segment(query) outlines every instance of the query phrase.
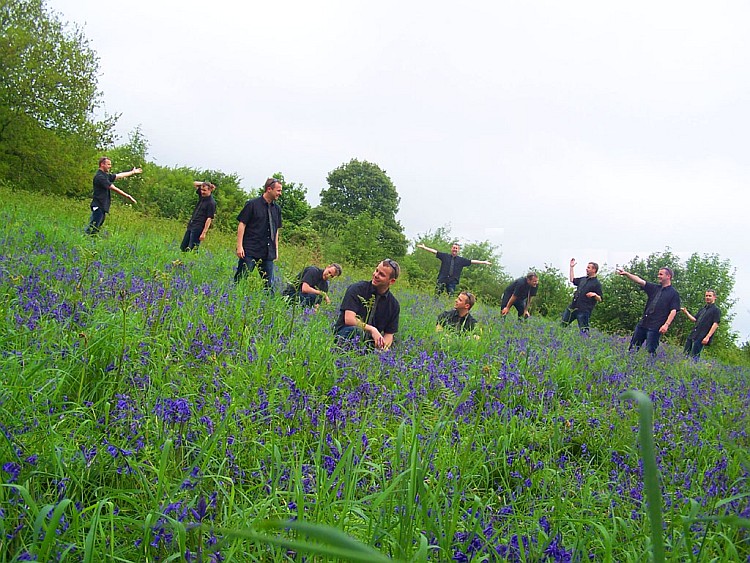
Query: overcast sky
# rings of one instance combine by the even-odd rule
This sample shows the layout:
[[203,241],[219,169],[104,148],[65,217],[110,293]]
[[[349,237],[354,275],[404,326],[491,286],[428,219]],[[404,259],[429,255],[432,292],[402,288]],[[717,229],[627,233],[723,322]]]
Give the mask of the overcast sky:
[[122,140],[139,124],[150,145],[149,157],[159,164],[237,172],[248,190],[276,171],[307,188],[309,201],[316,206],[328,172],[353,158],[376,163],[388,173],[402,198],[398,217],[410,238],[445,225],[463,242],[488,240],[499,247],[507,273],[520,277],[529,266],[553,265],[566,274],[569,258],[577,257],[581,276],[586,261],[599,261],[605,273],[635,257],[669,249],[681,255],[717,253],[737,268],[735,322],[742,341],[750,339],[750,255],[747,244],[750,126],[750,5],[746,2],[632,2],[488,1],[463,3],[436,1],[277,1],[48,0],[48,6],[80,27],[99,56],[105,111],[122,114],[117,128]]

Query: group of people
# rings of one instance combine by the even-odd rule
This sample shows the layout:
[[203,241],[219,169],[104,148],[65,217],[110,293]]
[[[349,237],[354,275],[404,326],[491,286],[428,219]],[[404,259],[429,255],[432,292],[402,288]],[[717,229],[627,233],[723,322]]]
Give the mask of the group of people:
[[[621,268],[615,270],[641,287],[647,296],[644,312],[633,333],[628,349],[638,349],[644,344],[651,355],[655,354],[661,335],[666,334],[678,311],[682,311],[695,325],[685,342],[684,354],[697,358],[704,347],[710,343],[720,323],[721,315],[716,303],[716,292],[712,288],[705,291],[705,306],[694,316],[680,304],[680,296],[672,285],[673,270],[666,267],[658,271],[658,283],[649,282]],[[398,329],[400,305],[390,290],[401,272],[398,262],[386,258],[378,264],[370,280],[351,284],[345,293],[334,329],[337,338],[343,340],[358,336],[380,349],[389,349]],[[279,231],[282,227],[282,212],[277,202],[283,191],[282,182],[275,178],[267,178],[263,194],[246,202],[238,217],[236,252],[238,259],[234,280],[238,283],[257,267],[266,287],[272,291],[277,282],[274,263],[279,253]],[[562,314],[562,324],[568,327],[575,319],[582,333],[588,333],[593,308],[603,300],[597,262],[588,262],[585,276],[575,277],[576,259],[570,259],[569,279],[576,289],[571,303]],[[98,234],[110,209],[112,191],[136,204],[135,198],[113,185],[116,180],[142,173],[141,167],[116,174],[111,173],[111,160],[105,156],[99,159],[99,168],[94,177],[90,219],[86,232],[91,235]],[[341,265],[334,263],[324,268],[309,265],[297,277],[296,283],[287,285],[284,295],[308,306],[317,306],[324,300],[329,304],[328,281],[342,274]],[[195,250],[205,238],[215,215],[214,184],[196,180],[193,185],[198,199],[180,246],[182,251]],[[464,268],[473,265],[492,265],[489,261],[468,259],[459,255],[460,245],[453,243],[448,254],[419,243],[417,247],[435,255],[440,262],[436,286],[436,292],[454,295]],[[537,273],[531,272],[524,277],[516,279],[504,289],[501,301],[501,315],[506,316],[511,308],[515,308],[519,318],[529,317],[532,299],[537,294],[539,279]],[[460,331],[472,331],[477,323],[469,312],[476,302],[475,295],[463,290],[455,299],[454,308],[438,315],[436,330],[449,328]]]

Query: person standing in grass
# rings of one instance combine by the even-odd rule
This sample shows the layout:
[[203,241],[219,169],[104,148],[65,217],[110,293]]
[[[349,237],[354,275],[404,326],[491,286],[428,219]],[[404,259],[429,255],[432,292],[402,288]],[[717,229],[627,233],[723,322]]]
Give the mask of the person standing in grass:
[[209,228],[215,215],[216,207],[216,203],[212,194],[216,186],[208,182],[195,181],[194,184],[198,198],[194,211],[187,225],[187,228],[180,247],[183,252],[190,251],[196,249],[205,238]]
[[475,305],[476,299],[472,293],[464,291],[459,294],[454,303],[454,309],[440,313],[437,319],[436,331],[442,331],[445,327],[460,332],[473,330],[476,326],[476,320],[470,313],[471,308]]
[[715,303],[717,298],[715,290],[709,289],[704,293],[705,304],[694,317],[684,306],[681,310],[695,325],[685,342],[684,353],[697,359],[700,355],[704,346],[709,345],[718,327],[721,320],[721,312]]
[[296,298],[299,302],[308,307],[318,306],[323,299],[329,305],[331,300],[327,294],[329,286],[329,280],[341,275],[342,271],[342,267],[337,263],[333,263],[324,269],[319,268],[313,265],[306,267],[297,277],[297,282],[288,284],[283,294],[288,297],[292,298]]
[[454,294],[460,280],[461,273],[463,268],[475,264],[491,265],[490,261],[480,260],[470,260],[458,255],[460,248],[459,243],[453,243],[451,249],[450,253],[440,252],[423,244],[418,244],[416,247],[435,254],[437,258],[441,262],[436,285],[436,294],[444,292],[451,296]]
[[238,224],[236,250],[236,254],[239,260],[234,278],[235,284],[244,279],[257,265],[259,273],[267,288],[273,293],[276,280],[274,268],[274,262],[278,257],[279,230],[282,226],[281,211],[280,207],[275,203],[282,194],[282,184],[277,178],[268,178],[264,185],[264,194],[248,201],[238,216]]
[[504,317],[509,312],[511,307],[515,308],[518,314],[519,319],[523,318],[527,318],[531,315],[529,311],[532,299],[537,293],[539,280],[538,275],[534,272],[529,272],[526,276],[517,279],[505,288],[501,301],[501,313]]
[[574,269],[577,263],[573,257],[570,261],[569,279],[571,283],[576,286],[576,290],[574,294],[572,303],[563,311],[562,322],[563,326],[567,327],[576,319],[581,333],[589,333],[589,328],[590,316],[596,304],[602,301],[602,287],[600,282],[597,277],[599,267],[597,263],[593,262],[588,263],[586,269],[586,275],[578,278],[574,278]]
[[385,259],[377,265],[370,281],[360,281],[349,286],[341,303],[339,316],[333,329],[337,340],[347,340],[359,335],[377,349],[386,350],[390,348],[399,325],[400,307],[399,302],[390,291],[391,286],[395,283],[400,273],[400,267],[395,260]]
[[99,159],[99,167],[93,179],[93,195],[90,207],[92,212],[90,218],[88,226],[85,230],[86,234],[93,235],[98,234],[106,218],[106,214],[109,213],[111,202],[111,190],[135,204],[136,200],[132,196],[115,186],[113,182],[119,179],[126,178],[142,172],[142,168],[133,168],[132,170],[115,174],[111,174],[111,161],[108,157],[104,156]]
[[648,297],[642,318],[636,326],[628,350],[639,349],[645,340],[648,352],[653,356],[659,345],[661,335],[666,334],[677,313],[680,309],[680,298],[679,294],[672,285],[673,271],[669,268],[665,267],[658,270],[658,284],[646,281],[634,274],[628,272],[621,268],[616,269],[617,274],[627,277],[642,288]]

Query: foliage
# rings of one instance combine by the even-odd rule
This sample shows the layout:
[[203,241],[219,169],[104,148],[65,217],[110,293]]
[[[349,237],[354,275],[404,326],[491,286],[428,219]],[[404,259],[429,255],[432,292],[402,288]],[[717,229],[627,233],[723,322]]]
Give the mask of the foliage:
[[532,299],[532,309],[533,313],[554,319],[560,317],[565,308],[569,306],[572,298],[573,292],[568,278],[562,274],[559,270],[550,265],[545,265],[543,269],[530,268],[530,271],[535,271],[539,278],[539,283],[536,296]]
[[66,26],[45,5],[44,0],[4,0],[0,5],[0,67],[2,74],[0,81],[0,177],[13,182],[16,186],[68,195],[79,195],[85,184],[86,168],[96,146],[108,141],[116,118],[108,118],[96,123],[92,116],[99,103],[100,94],[97,89],[98,59],[80,30]]
[[[681,297],[681,304],[694,314],[703,306],[705,289],[715,289],[719,298],[716,303],[722,314],[722,320],[711,347],[706,348],[703,353],[709,355],[718,353],[718,349],[734,348],[736,336],[729,329],[733,315],[731,309],[736,301],[732,296],[734,284],[734,270],[728,260],[722,260],[718,255],[712,254],[701,256],[694,254],[684,262],[668,248],[662,252],[656,252],[643,259],[636,257],[624,266],[625,270],[637,275],[647,281],[657,282],[659,268],[668,267],[674,271],[673,284]],[[592,317],[592,325],[606,331],[625,334],[631,332],[642,316],[647,296],[638,285],[625,278],[613,273],[601,277],[604,299],[596,308]],[[668,340],[682,343],[694,326],[681,312],[675,319],[667,335]]]
[[[385,223],[391,226],[395,226],[400,199],[393,183],[384,171],[375,164],[364,161],[353,159],[348,163],[343,165],[330,172],[327,177],[329,188],[321,190],[321,206],[338,212],[348,218],[352,218],[365,212],[382,217]],[[343,227],[343,224],[338,224],[333,227]]]

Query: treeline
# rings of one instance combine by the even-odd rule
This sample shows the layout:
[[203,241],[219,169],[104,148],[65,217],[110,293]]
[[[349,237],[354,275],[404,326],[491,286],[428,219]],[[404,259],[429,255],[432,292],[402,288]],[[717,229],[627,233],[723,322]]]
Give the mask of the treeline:
[[[139,128],[131,133],[127,143],[116,145],[113,131],[118,115],[93,118],[102,98],[98,88],[99,60],[78,28],[64,23],[46,7],[44,0],[6,0],[0,4],[0,119],[0,185],[88,200],[98,155],[108,155],[117,173],[140,165],[144,173],[117,182],[138,200],[138,207],[144,214],[186,221],[195,205],[194,180],[208,180],[216,185],[217,214],[213,227],[230,233],[236,229],[236,216],[248,198],[257,195],[241,189],[238,174],[199,168],[161,166],[148,161],[148,143]],[[368,267],[386,256],[400,260],[410,285],[432,291],[438,267],[433,255],[414,249],[417,243],[447,251],[454,239],[446,226],[420,236],[410,245],[397,218],[400,198],[388,174],[375,164],[354,159],[329,172],[318,207],[310,207],[305,186],[285,179],[282,173],[274,174],[285,186],[280,202],[283,210],[283,241],[305,247],[308,255]],[[659,267],[668,266],[675,271],[674,285],[681,295],[684,306],[694,313],[703,305],[703,293],[708,287],[716,290],[723,319],[715,345],[705,353],[733,361],[748,355],[748,344],[739,349],[729,326],[732,320],[734,271],[729,262],[715,255],[692,256],[684,263],[668,249],[644,258],[634,257],[625,268],[645,279],[654,281]],[[630,334],[642,312],[646,295],[633,284],[614,274],[602,263],[600,273],[605,299],[594,311],[591,325],[611,333]],[[507,283],[526,272],[505,273],[497,248],[487,241],[464,243],[461,254],[467,258],[492,261],[492,266],[475,266],[464,270],[461,289],[469,289],[487,303],[497,304]],[[558,318],[572,297],[572,287],[564,274],[552,266],[534,267],[541,280],[531,312],[553,319]],[[681,313],[666,338],[680,343],[692,327]],[[579,256],[581,264],[596,257]],[[257,194],[265,178],[257,178]]]

